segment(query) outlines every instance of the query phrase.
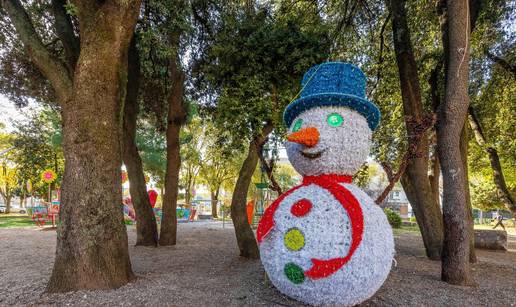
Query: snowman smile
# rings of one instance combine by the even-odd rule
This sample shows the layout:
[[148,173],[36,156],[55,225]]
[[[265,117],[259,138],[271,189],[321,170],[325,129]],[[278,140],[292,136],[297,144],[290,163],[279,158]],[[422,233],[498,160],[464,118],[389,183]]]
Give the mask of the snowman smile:
[[310,152],[309,149],[303,149],[305,150],[300,150],[301,155],[304,157],[313,160],[311,159],[316,159],[320,157],[326,150],[327,149],[322,149],[315,152]]

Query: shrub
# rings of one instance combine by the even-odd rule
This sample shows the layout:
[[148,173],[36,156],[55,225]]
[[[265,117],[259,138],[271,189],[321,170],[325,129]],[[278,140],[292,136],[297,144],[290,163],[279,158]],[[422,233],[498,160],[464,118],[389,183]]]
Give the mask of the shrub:
[[394,228],[400,228],[402,224],[402,220],[401,218],[396,212],[389,208],[385,208],[384,211],[385,215],[386,214],[389,224]]

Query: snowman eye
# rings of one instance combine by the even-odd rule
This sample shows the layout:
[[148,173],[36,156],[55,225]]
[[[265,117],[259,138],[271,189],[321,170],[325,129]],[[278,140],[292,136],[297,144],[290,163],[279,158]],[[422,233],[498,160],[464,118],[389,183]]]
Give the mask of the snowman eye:
[[327,123],[332,127],[337,127],[341,126],[343,122],[343,118],[340,114],[336,113],[331,113],[333,114],[329,114],[327,118]]
[[303,123],[303,120],[301,119],[297,119],[294,124],[292,130],[292,132],[296,132],[300,130]]

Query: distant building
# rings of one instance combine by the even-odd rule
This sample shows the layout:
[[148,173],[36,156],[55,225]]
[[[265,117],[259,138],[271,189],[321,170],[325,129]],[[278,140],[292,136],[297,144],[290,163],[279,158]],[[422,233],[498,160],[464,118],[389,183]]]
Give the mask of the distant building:
[[[403,218],[409,218],[413,216],[412,208],[402,187],[396,185],[390,192],[386,198],[383,203],[380,204],[380,207],[385,208],[389,208],[396,212]],[[386,185],[387,184],[376,184],[373,182],[371,182],[368,187],[364,189],[367,194],[375,201],[383,191]]]
[[412,215],[412,209],[409,202],[403,189],[396,186],[389,194],[385,201],[380,205],[383,208],[389,208],[396,212],[403,218],[410,218]]

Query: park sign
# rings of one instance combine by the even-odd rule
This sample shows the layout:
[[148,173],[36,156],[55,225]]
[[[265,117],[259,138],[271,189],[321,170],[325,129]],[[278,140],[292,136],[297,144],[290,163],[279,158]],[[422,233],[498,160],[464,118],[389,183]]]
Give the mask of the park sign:
[[41,178],[44,182],[49,184],[53,182],[57,179],[57,175],[53,170],[49,169],[47,169],[41,174]]

